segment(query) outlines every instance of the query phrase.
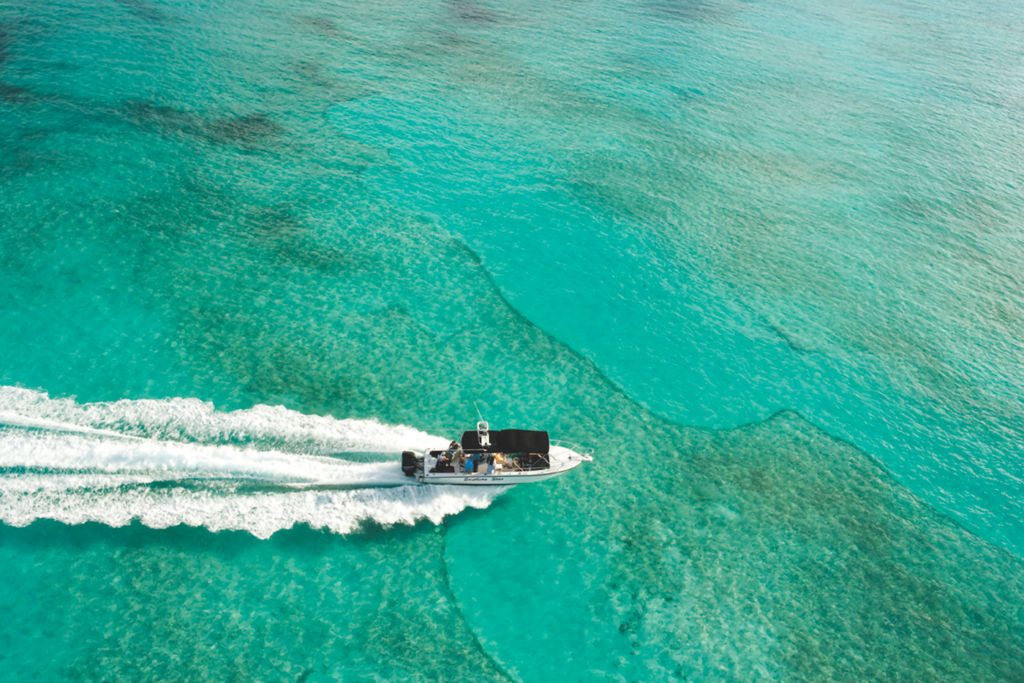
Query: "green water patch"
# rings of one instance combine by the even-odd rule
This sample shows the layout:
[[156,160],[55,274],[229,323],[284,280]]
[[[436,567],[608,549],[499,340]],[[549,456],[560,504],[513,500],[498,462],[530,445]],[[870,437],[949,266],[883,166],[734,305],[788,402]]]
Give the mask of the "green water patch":
[[[573,9],[463,3],[326,6],[313,2],[167,7],[180,21],[148,21],[122,6],[114,20],[89,5],[45,18],[34,42],[4,42],[2,182],[0,380],[87,401],[198,396],[224,409],[283,404],[306,413],[371,418],[452,437],[475,421],[474,400],[495,426],[536,427],[598,448],[596,461],[552,482],[518,489],[446,523],[366,529],[344,538],[297,527],[261,543],[244,534],[52,524],[0,529],[3,669],[17,680],[335,680],[362,676],[393,680],[1020,680],[1021,564],[923,505],[862,453],[789,413],[737,430],[713,432],[680,427],[655,415],[673,412],[727,425],[792,405],[834,434],[859,436],[911,488],[1016,547],[1015,451],[991,446],[1012,441],[1019,410],[1012,401],[1017,273],[1012,262],[1013,159],[983,158],[1004,186],[987,194],[978,174],[940,164],[932,177],[914,157],[933,130],[885,131],[897,110],[823,78],[835,53],[790,73],[780,67],[808,37],[781,20],[766,30],[756,9],[707,22],[688,15],[712,4],[668,3],[677,21],[607,5]],[[1002,354],[973,375],[951,331],[976,309],[984,314],[969,330]],[[910,238],[871,219],[887,216],[944,229]],[[774,30],[780,57],[761,61],[740,47]],[[964,292],[997,281],[992,298],[934,294],[949,273]],[[944,439],[966,416],[984,418],[965,449]],[[892,160],[902,176],[928,178],[925,191],[874,173]],[[231,433],[180,439],[246,447],[252,440]],[[819,148],[786,131],[785,120],[818,136]],[[941,189],[962,179],[971,197],[943,197]],[[861,200],[892,185],[890,200]],[[884,425],[893,442],[860,425]],[[886,274],[899,260],[904,279]]]
[[[587,41],[535,44],[533,31],[460,30],[461,42],[418,54],[419,61],[446,78],[417,89],[394,84],[376,96],[338,106],[330,120],[347,135],[386,147],[395,162],[370,168],[360,176],[406,210],[427,212],[481,255],[507,299],[532,321],[596,362],[619,386],[660,414],[682,422],[724,427],[762,418],[787,405],[878,456],[912,489],[1006,546],[1016,548],[1020,522],[1010,503],[1022,493],[1014,479],[988,476],[1006,461],[1019,470],[1020,458],[1016,314],[1015,247],[1014,151],[1000,152],[999,138],[1017,135],[1005,111],[988,106],[1009,63],[1003,60],[968,93],[960,74],[908,71],[911,51],[902,31],[900,58],[862,40],[888,31],[875,14],[857,20],[848,36],[837,22],[851,10],[840,3],[825,17],[791,17],[794,7],[744,15],[759,38],[749,43],[737,37],[739,18],[672,36],[649,23],[622,20],[644,39],[607,24],[616,13],[606,6],[586,18],[605,29]],[[985,151],[976,157],[958,133],[976,112]],[[976,41],[969,28],[942,30],[949,41]],[[896,26],[916,26],[910,8],[897,8]],[[956,55],[973,74],[979,65],[968,51]],[[799,55],[808,42],[821,48],[805,61]]]
[[806,680],[810,681],[903,680],[1015,680],[1022,677],[1024,569],[1018,559],[984,542],[917,500],[863,453],[820,432],[793,413],[782,413],[762,425],[707,434],[651,421],[595,424],[603,449],[594,466],[546,486],[514,492],[483,512],[470,511],[450,521],[445,547],[455,595],[473,630],[493,654],[521,680]]
[[5,23],[4,25],[0,25],[0,64],[2,64],[9,59],[11,46],[14,42]]
[[441,531],[431,525],[389,530],[374,529],[346,538],[301,529],[280,533],[267,543],[243,533],[219,533],[183,528],[157,532],[137,526],[115,531],[94,525],[71,527],[42,522],[25,529],[0,528],[5,579],[0,594],[7,616],[0,642],[19,645],[0,649],[7,680],[107,680],[244,681],[258,679],[325,681],[364,675],[399,681],[443,680],[464,681],[505,680],[490,660],[479,652],[447,593],[440,553]]
[[157,106],[147,102],[132,102],[127,107],[129,119],[144,127],[152,127],[156,130],[165,133],[182,133],[191,135],[216,144],[235,144],[250,146],[263,141],[281,136],[285,132],[282,126],[265,114],[257,113],[234,116],[224,116],[211,119],[207,119],[193,113],[164,106]]
[[667,20],[680,22],[686,24],[694,22],[703,22],[721,20],[731,14],[734,9],[729,7],[729,2],[701,0],[649,0],[639,4],[645,11],[650,13],[655,20]]
[[[23,73],[18,87],[49,93],[39,105],[56,122],[41,141],[27,123],[41,112],[21,112],[24,135],[10,150],[12,229],[4,257],[16,274],[8,302],[10,359],[3,380],[94,400],[130,396],[199,395],[236,408],[268,400],[313,412],[336,411],[451,427],[473,417],[450,377],[471,375],[470,366],[493,365],[475,384],[508,382],[499,370],[510,356],[499,317],[478,311],[506,304],[595,362],[621,388],[654,409],[728,424],[793,404],[833,432],[869,445],[908,485],[1013,546],[1015,488],[996,473],[1008,456],[1019,412],[995,383],[980,385],[943,354],[944,342],[877,321],[845,357],[828,340],[861,318],[858,291],[836,285],[828,258],[821,268],[804,268],[798,244],[839,254],[804,227],[845,216],[823,197],[845,181],[870,190],[875,179],[858,164],[875,158],[864,141],[849,143],[847,157],[788,143],[768,144],[749,120],[726,135],[711,123],[748,111],[723,82],[750,96],[752,75],[704,83],[711,68],[696,59],[681,100],[659,81],[679,72],[674,49],[700,57],[692,43],[644,33],[657,48],[644,62],[655,79],[654,106],[640,106],[629,77],[598,89],[598,70],[567,78],[569,66],[640,60],[628,40],[607,54],[608,43],[542,45],[534,52],[552,57],[549,69],[522,48],[522,26],[512,21],[498,30],[453,23],[423,4],[388,28],[372,10],[337,12],[305,3],[268,13],[263,21],[226,7],[211,8],[211,19],[245,31],[225,37],[198,19],[158,29],[159,41],[132,33],[110,48],[113,34],[94,17],[58,26],[51,21],[27,58],[39,74]],[[824,98],[863,133],[878,133],[879,119],[857,119],[857,93],[838,85]],[[50,67],[68,58],[59,45],[90,44],[105,57],[66,73]],[[357,36],[340,56],[324,47],[328,37],[304,18],[314,16]],[[827,325],[801,325],[826,299],[842,310]],[[534,374],[513,388],[543,401],[545,383]],[[810,103],[810,85],[772,81],[773,86]],[[449,415],[436,415],[432,390],[451,398]],[[279,31],[294,38],[285,45],[247,38]],[[587,19],[602,27],[619,15],[606,7]],[[339,108],[323,78],[352,94]],[[954,430],[965,414],[980,419],[981,430]],[[718,211],[708,196],[747,198]],[[726,46],[706,55],[714,66],[734,53]],[[1012,322],[1012,297],[1003,286],[1001,311]],[[998,347],[1014,358],[1011,324]],[[148,73],[160,87],[141,87],[135,74]],[[950,434],[968,434],[972,457]],[[497,285],[498,299],[468,290]],[[480,257],[475,261],[456,252],[461,241]],[[788,99],[772,103],[775,126]],[[913,352],[913,373],[898,359]],[[781,186],[794,201],[771,198]]]
[[159,4],[148,0],[116,0],[118,4],[125,8],[141,20],[158,24],[162,24],[172,20],[171,15],[164,11]]

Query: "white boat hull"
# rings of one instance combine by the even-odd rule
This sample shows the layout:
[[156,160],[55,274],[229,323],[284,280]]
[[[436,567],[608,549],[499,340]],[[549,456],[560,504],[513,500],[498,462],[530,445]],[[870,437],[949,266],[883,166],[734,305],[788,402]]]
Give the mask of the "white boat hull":
[[547,480],[565,473],[581,464],[592,460],[590,455],[577,453],[572,449],[560,446],[552,446],[549,453],[552,467],[541,470],[527,470],[523,471],[505,470],[490,475],[481,472],[473,473],[456,472],[442,473],[428,472],[416,478],[418,482],[425,485],[478,486],[510,486]]

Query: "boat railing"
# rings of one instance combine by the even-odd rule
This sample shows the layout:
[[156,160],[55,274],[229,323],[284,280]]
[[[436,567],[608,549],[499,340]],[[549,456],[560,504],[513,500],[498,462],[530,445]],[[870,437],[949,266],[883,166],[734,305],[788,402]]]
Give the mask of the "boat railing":
[[[552,440],[548,443],[551,445],[569,449],[580,455],[591,456],[595,449],[571,442],[559,440]],[[485,454],[491,452],[486,449],[465,449],[461,451],[465,454]],[[441,450],[432,450],[428,451],[429,455],[435,456],[448,453],[446,448]]]
[[594,452],[593,448],[586,447],[572,442],[557,440],[550,440],[550,445],[566,448],[586,458],[590,458]]
[[[516,458],[510,458],[504,466],[498,469],[495,474],[504,475],[524,475],[543,472],[555,464],[551,462],[550,453],[541,456],[549,465],[545,468],[521,467],[518,463]],[[549,445],[568,449],[585,461],[592,461],[593,448],[586,447],[576,443],[559,440],[550,440]],[[461,452],[467,455],[482,455],[490,452],[485,449],[466,449]],[[435,457],[448,454],[449,450],[429,450],[428,454]],[[453,472],[435,473],[439,474],[452,474],[461,475],[466,474],[456,466]],[[480,472],[475,472],[471,474],[483,474]]]
[[[505,465],[499,465],[496,471],[505,474],[527,474],[546,470],[551,467],[550,454],[537,454],[548,466],[541,468],[520,466],[518,455],[508,457]],[[486,455],[492,453],[485,449],[466,449],[461,452],[465,455]],[[436,457],[449,454],[449,450],[430,450],[427,455]],[[466,474],[457,467],[455,467],[453,472],[446,472],[443,474]],[[482,474],[478,471],[470,474]]]

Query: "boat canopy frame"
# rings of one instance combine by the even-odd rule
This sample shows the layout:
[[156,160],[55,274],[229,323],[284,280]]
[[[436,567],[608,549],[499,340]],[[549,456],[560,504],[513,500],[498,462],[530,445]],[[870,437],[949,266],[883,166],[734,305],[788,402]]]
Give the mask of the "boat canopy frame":
[[461,445],[464,452],[481,451],[489,453],[529,453],[547,455],[550,450],[550,442],[547,431],[538,431],[514,429],[488,431],[489,443],[485,445],[481,444],[478,431],[467,431],[462,434]]

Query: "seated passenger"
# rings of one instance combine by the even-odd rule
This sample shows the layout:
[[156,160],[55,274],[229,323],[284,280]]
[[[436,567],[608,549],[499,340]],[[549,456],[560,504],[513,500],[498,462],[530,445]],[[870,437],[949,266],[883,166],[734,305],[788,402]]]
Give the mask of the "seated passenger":
[[474,463],[473,456],[467,456],[465,460],[465,473],[470,474],[474,472]]

